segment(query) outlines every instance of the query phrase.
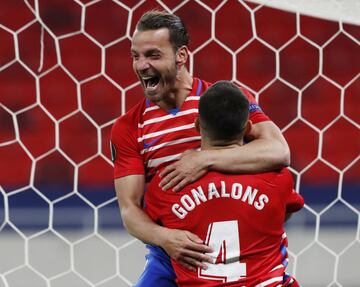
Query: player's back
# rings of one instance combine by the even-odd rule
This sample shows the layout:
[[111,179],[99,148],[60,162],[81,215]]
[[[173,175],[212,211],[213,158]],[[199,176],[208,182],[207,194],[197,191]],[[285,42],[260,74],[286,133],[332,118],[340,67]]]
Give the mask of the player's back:
[[154,219],[158,219],[167,227],[189,230],[205,240],[215,251],[210,255],[215,259],[215,264],[210,264],[208,270],[200,270],[196,273],[190,272],[173,261],[173,264],[178,277],[178,286],[254,286],[268,281],[269,285],[263,286],[276,286],[281,283],[285,267],[280,248],[284,235],[283,225],[285,218],[286,204],[291,203],[292,185],[292,179],[289,172],[285,168],[282,172],[253,175],[226,175],[214,172],[209,173],[199,181],[187,187],[180,194],[170,191],[163,193],[156,188],[158,178],[155,177],[149,188],[146,198],[149,207],[148,212]]

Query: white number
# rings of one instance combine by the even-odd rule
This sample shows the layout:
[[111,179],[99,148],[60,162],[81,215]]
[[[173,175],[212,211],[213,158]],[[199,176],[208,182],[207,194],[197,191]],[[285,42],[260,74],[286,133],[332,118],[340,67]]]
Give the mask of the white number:
[[220,280],[223,282],[231,282],[239,280],[246,275],[246,263],[240,263],[240,244],[238,224],[237,220],[230,221],[214,222],[209,224],[207,233],[206,242],[215,251],[212,253],[208,253],[214,260],[214,264],[209,264],[207,270],[198,269],[198,277],[210,280]]

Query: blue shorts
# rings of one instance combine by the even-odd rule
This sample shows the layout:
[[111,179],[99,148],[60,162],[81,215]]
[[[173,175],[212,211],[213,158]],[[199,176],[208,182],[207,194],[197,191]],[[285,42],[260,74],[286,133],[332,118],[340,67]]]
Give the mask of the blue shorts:
[[[173,269],[170,258],[163,249],[157,246],[150,245],[146,245],[149,252],[146,256],[146,264],[144,270],[137,283],[132,287],[177,287],[176,280],[176,275]],[[283,252],[285,246],[281,245],[281,249],[284,260],[285,255]],[[294,286],[299,286],[295,284]],[[284,278],[284,280],[288,278]]]
[[143,272],[138,281],[134,286],[135,287],[177,287],[176,281],[176,277],[175,273],[171,264],[170,258],[163,249],[157,246],[147,245],[145,246],[149,249],[149,253],[146,256],[146,264]]

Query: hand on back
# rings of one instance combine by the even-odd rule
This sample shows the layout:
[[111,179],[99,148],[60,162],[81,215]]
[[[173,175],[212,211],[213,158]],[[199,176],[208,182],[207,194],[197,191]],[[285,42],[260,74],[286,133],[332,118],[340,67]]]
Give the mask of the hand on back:
[[160,186],[164,191],[171,188],[175,192],[181,191],[185,186],[197,180],[206,174],[208,170],[207,155],[205,151],[200,151],[188,150],[182,154],[180,158],[177,162],[166,167],[160,174],[161,179]]

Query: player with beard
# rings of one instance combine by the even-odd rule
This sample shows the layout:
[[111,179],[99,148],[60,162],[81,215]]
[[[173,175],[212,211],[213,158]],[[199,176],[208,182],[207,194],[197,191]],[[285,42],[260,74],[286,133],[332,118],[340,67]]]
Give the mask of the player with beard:
[[180,18],[167,12],[151,11],[144,14],[138,22],[132,38],[131,54],[133,59],[133,68],[139,79],[144,91],[145,98],[117,120],[113,126],[111,137],[115,184],[123,222],[129,233],[148,244],[150,252],[147,256],[147,266],[137,286],[177,286],[168,255],[190,270],[194,270],[198,267],[206,268],[205,262],[210,262],[211,258],[203,253],[212,251],[199,237],[187,231],[166,228],[153,222],[143,210],[142,201],[146,184],[157,171],[164,166],[161,185],[164,190],[171,188],[175,191],[181,190],[185,185],[198,179],[211,170],[215,170],[230,173],[261,172],[275,169],[289,164],[289,151],[288,146],[280,131],[261,110],[252,95],[242,88],[250,103],[249,110],[253,127],[246,135],[247,145],[225,150],[216,150],[194,151],[200,147],[200,135],[194,128],[194,122],[198,113],[198,102],[202,93],[211,85],[207,82],[191,76],[186,68],[189,52],[187,47],[189,38],[186,28]]

